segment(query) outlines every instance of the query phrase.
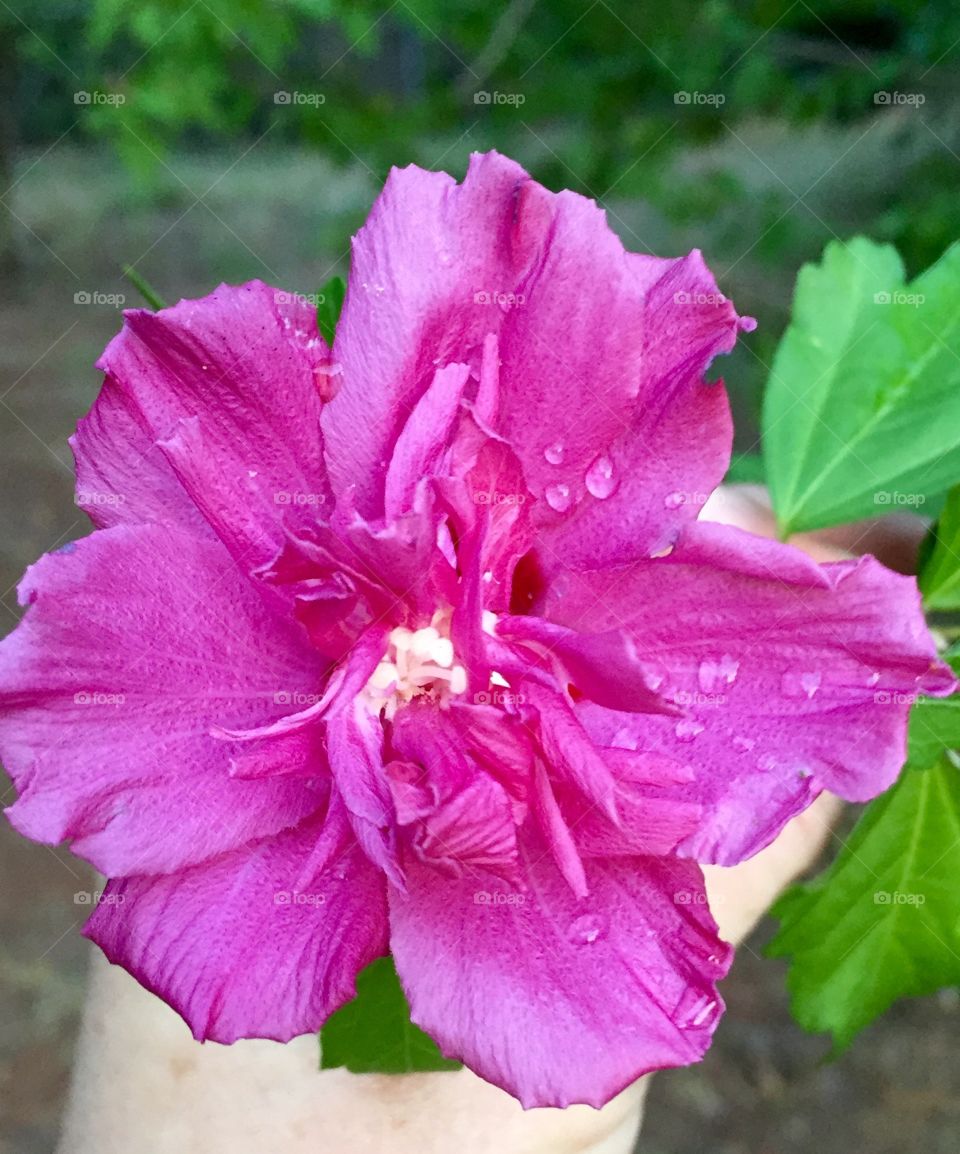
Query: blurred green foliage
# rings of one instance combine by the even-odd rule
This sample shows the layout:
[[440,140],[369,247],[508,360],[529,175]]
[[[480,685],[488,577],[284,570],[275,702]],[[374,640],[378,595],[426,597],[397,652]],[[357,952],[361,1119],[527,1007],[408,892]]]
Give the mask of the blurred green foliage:
[[[920,93],[931,116],[946,124],[957,108],[956,44],[960,39],[960,8],[947,1],[828,2],[677,0],[668,5],[640,5],[614,0],[512,0],[500,6],[473,0],[97,0],[17,0],[0,9],[0,28],[20,76],[16,102],[19,136],[25,143],[46,143],[67,127],[69,111],[82,113],[82,131],[109,139],[148,190],[170,149],[242,137],[310,142],[349,162],[358,158],[379,175],[391,162],[436,162],[439,142],[481,121],[486,139],[523,158],[536,157],[541,178],[597,195],[649,198],[681,222],[696,223],[732,206],[764,211],[733,173],[707,170],[679,184],[666,158],[692,145],[707,147],[727,130],[756,117],[845,124],[876,114],[878,92]],[[882,206],[873,235],[896,242],[913,270],[929,263],[957,234],[956,159],[948,149],[927,149],[903,158],[904,195]],[[122,96],[125,102],[70,108],[75,91]],[[278,92],[292,95],[290,104],[277,104]]]

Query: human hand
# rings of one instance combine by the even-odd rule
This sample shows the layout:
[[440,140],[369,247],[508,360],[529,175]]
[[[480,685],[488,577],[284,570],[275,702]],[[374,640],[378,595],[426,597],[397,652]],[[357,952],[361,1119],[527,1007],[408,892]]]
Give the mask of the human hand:
[[[574,1154],[626,1154],[635,1144],[647,1079],[643,1079],[598,1111],[581,1106],[523,1111],[515,1100],[465,1069],[452,1073],[398,1076],[354,1075],[342,1070],[317,1071],[317,1046],[314,1037],[301,1037],[286,1045],[251,1040],[228,1047],[196,1044],[178,1016],[121,970],[96,957],[60,1154],[192,1154],[260,1154],[423,1154],[451,1150],[472,1154],[495,1150],[503,1154]],[[747,935],[780,891],[815,860],[826,839],[840,803],[824,794],[810,809],[792,821],[771,846],[737,867],[706,867],[707,890],[722,936],[737,944]],[[907,568],[916,540],[916,530],[896,524],[879,528],[856,526],[795,540],[817,560],[833,560],[867,547],[898,568]],[[744,487],[715,494],[704,515],[768,536],[774,533],[768,505],[762,491]]]

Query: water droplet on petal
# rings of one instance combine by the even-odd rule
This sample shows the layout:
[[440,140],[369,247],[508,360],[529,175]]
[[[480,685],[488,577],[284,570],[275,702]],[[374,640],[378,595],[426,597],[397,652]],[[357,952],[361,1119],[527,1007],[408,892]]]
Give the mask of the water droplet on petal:
[[665,508],[670,509],[675,509],[681,507],[685,502],[685,494],[679,491],[675,491],[668,494],[664,499],[663,503]]
[[868,676],[867,680],[867,684],[870,688],[874,686],[879,682],[880,678],[880,672],[874,671]]
[[732,685],[736,678],[739,670],[739,663],[728,654],[724,654],[719,660],[705,659],[701,661],[698,671],[698,684],[703,693],[712,693],[727,686]]
[[757,765],[758,769],[764,772],[768,772],[778,768],[778,760],[771,754],[767,753],[760,756],[757,760]]
[[719,1004],[717,999],[705,994],[700,994],[692,989],[687,989],[681,997],[674,1011],[674,1017],[680,1029],[698,1028],[707,1024]]
[[805,697],[809,700],[815,695],[821,684],[822,676],[818,671],[789,671],[782,676],[781,683],[782,691],[785,696],[796,698]]
[[548,504],[554,511],[562,513],[569,509],[572,503],[572,495],[569,486],[563,483],[554,485],[548,487],[545,492],[545,498]]
[[544,450],[544,456],[547,462],[552,465],[559,465],[564,461],[565,449],[562,443],[558,441],[548,446]]
[[689,742],[694,740],[704,729],[704,725],[699,722],[692,719],[682,719],[676,723],[674,731],[678,740],[684,742]]
[[602,939],[606,932],[607,926],[606,918],[599,914],[584,914],[576,919],[572,924],[568,932],[568,938],[573,944],[584,945],[590,945]]
[[614,491],[617,485],[617,480],[614,474],[614,467],[612,461],[607,456],[600,456],[593,463],[588,470],[585,477],[585,484],[588,491],[591,495],[600,500],[608,498]]
[[755,740],[751,738],[743,736],[735,736],[733,740],[733,744],[735,748],[743,752],[749,752],[753,750],[756,744]]

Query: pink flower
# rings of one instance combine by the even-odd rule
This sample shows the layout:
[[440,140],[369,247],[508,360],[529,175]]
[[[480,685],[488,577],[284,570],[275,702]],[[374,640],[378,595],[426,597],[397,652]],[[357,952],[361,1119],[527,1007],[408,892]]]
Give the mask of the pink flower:
[[950,688],[920,614],[915,584],[868,558],[820,567],[794,549],[696,519],[729,463],[732,424],[723,385],[704,383],[706,366],[749,326],[718,291],[698,252],[674,261],[626,253],[592,201],[544,190],[508,159],[475,156],[464,183],[413,168],[394,172],[355,243],[349,290],[332,352],[325,347],[308,304],[256,282],[158,312],[132,311],[103,357],[104,391],[74,437],[79,495],[98,531],[32,566],[19,589],[28,614],[0,651],[1,751],[21,793],[8,816],[27,837],[71,847],[112,879],[86,930],[108,955],[181,1012],[198,1039],[285,1038],[313,1030],[354,994],[357,971],[390,949],[417,1021],[453,1056],[531,1105],[600,1104],[643,1072],[701,1058],[723,1008],[715,986],[731,961],[706,904],[699,862],[734,863],[756,852],[824,788],[863,801],[893,782],[903,758],[910,695]]

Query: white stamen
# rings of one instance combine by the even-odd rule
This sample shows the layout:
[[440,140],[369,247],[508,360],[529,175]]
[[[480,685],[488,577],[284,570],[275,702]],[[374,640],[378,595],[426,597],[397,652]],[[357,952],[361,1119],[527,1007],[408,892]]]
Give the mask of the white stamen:
[[449,635],[451,613],[447,610],[435,613],[431,624],[413,631],[404,627],[397,627],[389,634],[387,651],[368,681],[361,698],[372,712],[392,718],[397,708],[417,696],[429,694],[442,706],[453,696],[464,693],[467,688],[467,675],[464,666],[455,663],[455,650]]

